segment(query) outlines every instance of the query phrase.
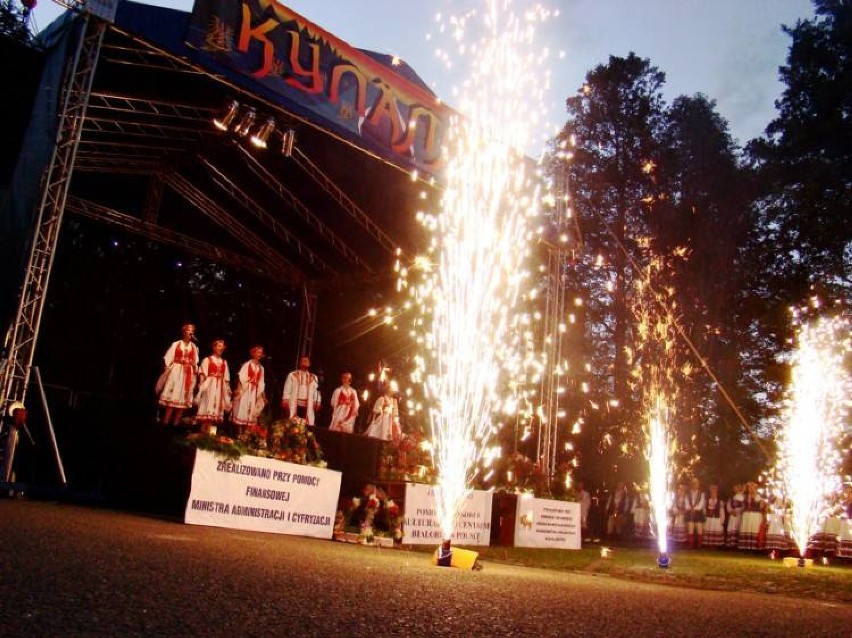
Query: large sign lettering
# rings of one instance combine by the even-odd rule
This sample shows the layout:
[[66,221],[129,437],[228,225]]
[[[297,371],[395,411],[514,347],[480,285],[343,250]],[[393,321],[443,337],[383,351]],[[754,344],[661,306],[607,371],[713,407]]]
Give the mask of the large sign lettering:
[[190,492],[185,514],[185,523],[331,539],[341,482],[341,474],[335,471],[279,461],[274,459],[246,456],[237,461],[226,460],[208,451],[197,450]]
[[406,168],[418,168],[434,174],[442,163],[441,142],[451,112],[430,91],[335,37],[274,0],[196,0],[187,43],[217,64],[253,79],[280,99],[282,105],[345,134],[361,145]]
[[[429,485],[408,483],[406,487],[404,527],[404,543],[414,545],[439,545],[442,541],[442,532],[438,518],[434,492],[435,488]],[[452,537],[452,542],[460,545],[483,546],[490,545],[492,501],[493,493],[485,491],[472,491],[460,511]]]

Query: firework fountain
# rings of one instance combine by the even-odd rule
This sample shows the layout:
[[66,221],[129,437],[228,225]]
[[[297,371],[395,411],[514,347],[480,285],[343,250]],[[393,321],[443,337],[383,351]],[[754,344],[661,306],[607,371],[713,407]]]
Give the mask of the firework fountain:
[[[674,410],[677,394],[676,375],[680,372],[688,375],[688,368],[679,370],[676,364],[676,320],[673,314],[674,302],[653,288],[652,279],[660,274],[665,260],[656,257],[645,270],[645,277],[637,282],[633,310],[637,321],[637,352],[639,361],[634,374],[641,385],[643,400],[644,421],[643,426],[646,442],[645,455],[648,462],[651,515],[659,552],[657,563],[660,568],[668,568],[670,564],[668,549],[667,529],[670,501],[671,463],[674,441],[672,434]],[[673,289],[665,288],[668,297],[673,297]]]
[[803,567],[808,540],[817,530],[821,521],[832,514],[832,499],[842,492],[841,469],[842,457],[839,445],[843,437],[848,411],[848,398],[852,389],[848,367],[852,344],[849,319],[841,317],[822,317],[809,322],[809,309],[795,309],[792,314],[797,330],[797,347],[792,357],[792,374],[786,401],[783,425],[779,438],[779,455],[775,471],[782,484],[781,491],[789,502],[792,534],[800,556],[798,564]]
[[669,465],[670,450],[668,433],[670,412],[667,398],[657,383],[652,382],[648,400],[646,419],[648,442],[646,451],[649,467],[650,497],[652,516],[659,554],[657,562],[660,568],[667,568],[670,563],[667,540],[667,531],[670,474]]
[[[418,217],[432,238],[429,254],[417,260],[424,279],[411,289],[419,311],[414,334],[420,347],[418,376],[429,402],[433,460],[437,472],[436,503],[443,539],[441,555],[447,556],[457,516],[469,493],[478,463],[487,455],[496,427],[492,417],[501,410],[504,372],[520,365],[517,331],[519,297],[527,276],[525,266],[533,237],[532,222],[538,211],[537,167],[524,156],[523,148],[531,142],[536,119],[544,110],[529,107],[541,103],[547,75],[539,70],[547,56],[531,53],[536,26],[551,15],[541,8],[515,13],[511,0],[488,0],[481,11],[440,20],[440,31],[450,31],[457,51],[472,67],[456,97],[462,117],[453,120],[444,146],[447,160],[442,201],[438,213],[421,212]],[[471,31],[485,34],[471,44],[466,42]],[[438,51],[443,60],[449,54]]]

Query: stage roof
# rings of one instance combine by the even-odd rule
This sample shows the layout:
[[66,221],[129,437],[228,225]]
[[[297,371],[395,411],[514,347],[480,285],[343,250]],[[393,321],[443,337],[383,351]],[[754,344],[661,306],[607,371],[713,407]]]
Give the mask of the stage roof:
[[[206,51],[188,44],[192,16],[183,12],[125,1],[120,3],[114,24],[108,28],[101,50],[65,210],[173,245],[190,253],[292,284],[335,285],[343,281],[390,278],[396,248],[413,249],[418,242],[415,212],[424,205],[422,192],[430,199],[438,194],[424,179],[412,180],[412,172],[425,159],[412,148],[384,148],[380,135],[390,123],[387,111],[374,118],[382,125],[371,132],[360,126],[371,118],[370,108],[386,108],[368,94],[366,117],[343,113],[341,94],[335,104],[327,90],[300,102],[304,84],[291,96],[271,82],[245,72],[227,65],[228,50]],[[393,83],[401,97],[393,107],[405,108],[405,96],[436,99],[412,70],[382,55],[352,49],[298,16],[285,24],[279,7],[263,0],[252,0],[261,13],[250,21],[254,26],[274,13],[286,37],[293,38],[295,23],[302,38],[299,65],[310,63],[310,52],[329,45],[333,53],[332,63],[344,68],[338,87],[357,102],[358,76]],[[234,99],[242,116],[252,107],[257,113],[256,126],[273,117],[277,130],[266,150],[257,149],[244,137],[217,130],[211,122]],[[280,133],[290,128],[296,133],[292,156],[282,154]],[[251,45],[246,51],[250,61],[264,52]],[[236,34],[231,32],[225,42],[234,49]],[[341,118],[328,108],[336,108],[351,121]],[[301,82],[291,67],[289,79]],[[63,31],[57,23],[50,38]],[[49,55],[61,55],[57,47]]]

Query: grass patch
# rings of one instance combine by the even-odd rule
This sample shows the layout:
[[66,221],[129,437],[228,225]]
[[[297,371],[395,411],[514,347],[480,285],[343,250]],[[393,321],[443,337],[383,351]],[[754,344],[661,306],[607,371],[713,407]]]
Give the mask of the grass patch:
[[[601,559],[599,547],[576,550],[566,550],[495,547],[470,547],[480,554],[481,561],[574,572],[605,575],[634,581],[722,591],[747,591],[852,604],[852,562],[836,560],[828,566],[816,565],[811,568],[785,567],[780,560],[770,560],[765,553],[751,554],[722,551],[676,551],[671,554],[671,566],[667,569],[659,569],[656,564],[656,552],[647,548],[614,547],[608,559]],[[423,548],[431,552],[435,548]]]

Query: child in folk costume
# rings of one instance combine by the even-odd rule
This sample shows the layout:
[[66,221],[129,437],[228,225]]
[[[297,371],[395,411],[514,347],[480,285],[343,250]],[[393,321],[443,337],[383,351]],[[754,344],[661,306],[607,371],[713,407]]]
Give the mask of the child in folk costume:
[[193,324],[185,324],[182,328],[182,339],[175,342],[169,347],[164,356],[165,369],[158,380],[156,390],[159,396],[158,404],[164,407],[163,423],[177,425],[180,421],[183,411],[192,406],[194,385],[199,358],[198,347],[193,343],[195,327]]
[[196,419],[201,423],[202,432],[211,433],[211,428],[223,422],[223,413],[231,410],[231,398],[230,375],[228,364],[222,357],[226,345],[224,340],[217,340],[212,343],[212,354],[202,360],[199,370],[199,387],[195,400],[197,407]]
[[398,404],[393,395],[393,391],[388,387],[385,391],[384,395],[378,398],[374,405],[373,412],[374,416],[372,421],[365,432],[366,436],[377,438],[388,441],[389,440],[399,441],[401,434],[401,428],[399,420]]
[[651,527],[651,515],[648,497],[642,490],[636,496],[633,506],[633,514],[634,536],[638,541],[646,541],[653,537]]
[[840,505],[839,499],[840,495],[838,493],[831,504],[831,513],[822,519],[808,540],[807,544],[807,548],[810,555],[829,556],[836,556],[839,544],[839,537],[843,529],[843,520],[840,515],[839,509]]
[[238,436],[243,434],[248,428],[257,424],[258,417],[266,405],[265,393],[265,380],[264,369],[260,362],[264,355],[264,349],[260,346],[255,346],[250,351],[251,359],[243,364],[238,374],[238,383],[234,398],[231,420],[236,426]]
[[302,355],[299,362],[299,368],[289,373],[286,379],[282,395],[282,407],[286,415],[290,418],[297,416],[304,418],[308,426],[313,426],[315,422],[315,415],[320,407],[321,398],[318,389],[318,379],[316,375],[310,372],[310,358]]
[[836,556],[840,558],[852,558],[852,486],[847,486],[844,492],[844,501],[842,507],[840,528],[837,539],[837,549]]
[[607,538],[622,540],[627,534],[632,533],[632,522],[629,521],[632,515],[632,502],[625,483],[620,481],[616,484],[616,488],[607,500],[605,511],[607,516],[606,523],[606,528]]
[[765,502],[757,492],[757,484],[753,482],[749,482],[746,486],[745,496],[743,502],[743,511],[741,520],[737,548],[743,550],[752,550],[761,549],[759,538],[760,531],[764,521],[764,514]]
[[329,429],[335,431],[353,433],[355,421],[357,417],[360,405],[357,393],[351,386],[352,375],[348,372],[341,374],[341,386],[337,387],[331,397],[332,418]]
[[736,548],[738,545],[739,533],[742,519],[743,505],[745,497],[743,484],[736,484],[733,489],[734,493],[728,501],[726,509],[727,511],[726,537],[725,546],[728,548]]
[[674,499],[670,513],[671,518],[669,535],[670,539],[673,543],[685,544],[687,540],[686,513],[687,508],[686,497],[686,487],[683,483],[679,483],[676,488]]
[[700,483],[697,478],[693,478],[690,484],[690,488],[686,494],[686,508],[685,515],[687,539],[691,547],[695,549],[700,548],[703,542],[706,500],[704,494],[700,489]]
[[786,514],[787,509],[785,500],[777,496],[772,496],[767,504],[766,511],[767,530],[766,535],[765,549],[770,551],[783,552],[792,549],[793,545],[789,528],[789,521]]
[[718,489],[718,485],[712,483],[709,488],[709,493],[706,498],[705,513],[703,546],[715,548],[723,547],[725,543],[725,533],[724,526],[726,510],[726,505],[724,501],[719,498]]

